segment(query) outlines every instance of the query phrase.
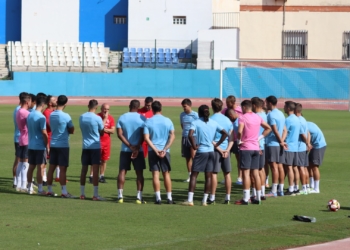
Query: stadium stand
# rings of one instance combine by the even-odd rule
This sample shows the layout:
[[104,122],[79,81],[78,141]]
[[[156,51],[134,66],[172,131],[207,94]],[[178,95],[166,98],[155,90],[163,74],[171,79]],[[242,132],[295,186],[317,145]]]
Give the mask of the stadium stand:
[[6,66],[6,54],[5,47],[7,46],[3,45],[0,45],[0,79],[7,77],[9,72],[7,67]]

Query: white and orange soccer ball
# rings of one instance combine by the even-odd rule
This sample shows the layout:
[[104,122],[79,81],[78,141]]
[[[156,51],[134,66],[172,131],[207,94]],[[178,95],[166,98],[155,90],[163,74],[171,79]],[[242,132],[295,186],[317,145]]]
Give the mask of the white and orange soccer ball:
[[339,210],[340,208],[340,204],[337,200],[333,199],[329,201],[327,205],[328,210],[331,211],[335,212]]

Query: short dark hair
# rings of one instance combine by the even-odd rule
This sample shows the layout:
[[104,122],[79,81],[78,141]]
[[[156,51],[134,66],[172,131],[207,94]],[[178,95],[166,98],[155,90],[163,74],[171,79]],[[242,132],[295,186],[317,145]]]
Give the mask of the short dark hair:
[[37,97],[42,97],[46,98],[48,96],[44,93],[42,92],[38,92],[40,93],[37,93],[36,97],[39,98]]
[[294,111],[295,109],[295,102],[291,101],[286,101],[285,104],[286,108],[290,110],[290,111]]
[[43,106],[46,102],[46,98],[44,96],[40,96],[38,97],[37,95],[36,104],[37,108],[39,106]]
[[67,101],[68,103],[68,99],[65,95],[61,95],[59,96],[58,96],[57,100],[57,104],[58,106],[62,106],[66,105]]
[[32,102],[36,102],[36,95],[35,95],[31,93],[30,95],[31,99]]
[[267,102],[270,103],[275,106],[277,103],[277,98],[274,96],[268,96],[266,99]]
[[89,101],[88,107],[91,109],[96,108],[98,105],[98,101],[94,99],[93,99]]
[[301,113],[303,108],[301,103],[296,103],[295,106],[295,112],[297,113]]
[[21,104],[25,104],[23,103],[27,102],[31,100],[31,98],[30,94],[23,92],[21,94],[21,99],[20,100]]
[[202,117],[205,123],[206,122],[209,120],[210,113],[209,111],[209,107],[206,105],[201,105],[198,109],[198,115],[201,119]]
[[236,100],[235,96],[231,95],[230,95],[226,98],[226,102],[229,101],[233,103],[237,102],[236,101]]
[[263,102],[260,98],[256,97],[254,97],[251,99],[252,105],[255,105],[257,107],[263,107]]
[[27,92],[21,92],[18,97],[19,97],[19,100],[21,100],[21,97],[25,95],[29,95],[28,94]]
[[145,103],[148,103],[153,102],[153,98],[151,97],[146,97],[145,99]]
[[133,100],[131,100],[129,106],[130,111],[132,109],[138,109],[140,106],[140,101],[135,99]]
[[53,95],[48,95],[46,96],[46,100],[45,104],[48,105],[50,103],[52,96]]
[[181,103],[181,105],[186,105],[191,106],[192,104],[191,100],[187,98],[183,99],[183,101]]
[[212,108],[215,113],[220,112],[222,109],[223,103],[220,99],[216,98],[214,98],[211,102],[211,104]]
[[159,101],[155,101],[151,103],[153,104],[151,105],[153,113],[154,112],[161,112],[162,110],[162,105]]
[[252,108],[252,102],[249,100],[243,100],[245,101],[241,102],[241,106],[244,107],[248,108]]

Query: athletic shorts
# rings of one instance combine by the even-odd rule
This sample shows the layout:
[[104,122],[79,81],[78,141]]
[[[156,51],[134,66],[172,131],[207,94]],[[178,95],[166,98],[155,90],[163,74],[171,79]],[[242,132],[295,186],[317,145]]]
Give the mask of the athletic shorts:
[[267,159],[269,163],[271,162],[282,163],[283,165],[284,161],[284,151],[282,147],[278,146],[267,146]]
[[46,150],[36,150],[28,149],[28,163],[31,165],[38,165],[45,164],[47,163],[46,158]]
[[287,165],[288,166],[298,166],[298,157],[297,152],[295,152],[285,151],[284,154],[284,160],[283,164]]
[[143,154],[144,153],[140,151],[138,155],[135,159],[131,159],[132,152],[127,152],[121,151],[120,153],[120,157],[119,170],[127,170],[127,171],[131,170],[131,163],[133,164],[134,170],[142,170],[146,169],[145,159]]
[[108,161],[110,158],[110,146],[108,146],[102,147],[101,145],[101,161]]
[[149,167],[150,171],[169,172],[171,171],[170,160],[170,153],[168,152],[166,152],[166,154],[164,158],[162,158],[158,157],[156,153],[152,150],[150,151],[149,152],[148,157]]
[[312,148],[309,154],[309,163],[313,163],[313,164],[318,166],[322,165],[324,156],[326,150],[326,146],[324,146],[324,147],[316,149],[314,148]]
[[100,165],[101,161],[101,149],[83,149],[82,152],[81,159],[81,163],[83,166],[94,165]]
[[302,151],[304,152],[297,152],[297,156],[298,160],[297,159],[298,163],[297,166],[302,167],[307,167],[309,165],[308,156],[308,152],[306,151]]
[[260,169],[264,168],[265,162],[265,151],[267,150],[261,150],[262,152],[262,154],[259,154],[259,169]]
[[15,151],[15,156],[18,157],[19,157],[19,143],[14,142],[16,143],[14,143]]
[[215,156],[214,152],[210,152],[200,153],[196,152],[195,156],[193,160],[192,167],[192,171],[195,172],[213,172],[214,168],[215,160]]
[[146,158],[148,154],[148,145],[145,141],[144,143],[143,141],[142,146],[144,157],[145,158]]
[[224,173],[228,173],[232,171],[230,156],[230,153],[227,158],[223,158],[221,153],[215,150],[214,153],[214,165],[213,172],[217,173],[220,172],[220,168]]
[[259,169],[259,157],[260,159],[259,151],[257,150],[240,150],[240,165],[241,169]]
[[69,148],[51,147],[50,150],[50,165],[54,165],[58,166],[67,167],[69,166]]
[[233,145],[231,149],[231,153],[235,154],[239,154],[239,149],[237,141],[234,141]]
[[191,158],[191,150],[192,146],[188,138],[189,137],[182,137],[181,151],[182,157],[187,158]]
[[28,145],[24,145],[26,146],[19,146],[18,157],[21,159],[28,159]]

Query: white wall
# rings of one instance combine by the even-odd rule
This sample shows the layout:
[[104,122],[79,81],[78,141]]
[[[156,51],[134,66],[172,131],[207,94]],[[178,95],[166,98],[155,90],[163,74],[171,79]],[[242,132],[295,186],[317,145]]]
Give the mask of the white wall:
[[79,42],[79,0],[22,0],[22,42],[43,42],[47,40],[59,42]]
[[[202,30],[198,32],[198,51],[206,51],[206,48],[201,49],[201,46],[207,46],[205,41],[214,41],[214,69],[220,69],[220,60],[226,59],[231,60],[239,58],[239,29],[216,29],[212,30]],[[197,65],[197,69],[210,69],[208,61],[211,59],[204,54],[198,53]],[[223,67],[234,67],[237,63],[225,63]]]
[[[148,43],[153,44],[155,39],[159,40],[174,41],[186,41],[187,45],[192,39],[194,42],[197,38],[197,32],[200,30],[206,30],[212,28],[212,0],[129,0],[128,29],[128,47],[134,46],[137,47],[145,46],[149,47]],[[173,25],[173,16],[186,16],[187,20],[186,25]],[[183,47],[182,43],[180,43],[176,46],[176,43],[169,44],[165,43],[163,45],[156,45],[158,47]],[[153,42],[147,42],[146,40],[151,41]]]

